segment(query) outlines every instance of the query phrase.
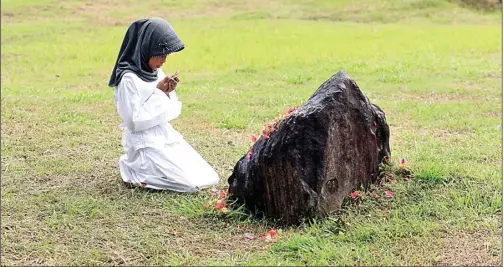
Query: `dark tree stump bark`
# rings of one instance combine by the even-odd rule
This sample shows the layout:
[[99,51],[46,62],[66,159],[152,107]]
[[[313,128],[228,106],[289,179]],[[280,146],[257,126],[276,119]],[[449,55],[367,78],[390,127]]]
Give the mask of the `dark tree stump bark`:
[[390,157],[389,138],[389,128],[383,111],[377,106],[371,103],[352,79],[341,71],[321,85],[308,101],[279,123],[277,130],[273,131],[268,139],[259,138],[253,147],[253,154],[249,157],[243,156],[236,165],[232,174],[228,180],[230,196],[258,215],[276,219],[286,224],[297,224],[304,217],[323,217],[339,209],[345,197],[361,185],[366,189],[372,183],[376,182],[379,174],[379,164]]

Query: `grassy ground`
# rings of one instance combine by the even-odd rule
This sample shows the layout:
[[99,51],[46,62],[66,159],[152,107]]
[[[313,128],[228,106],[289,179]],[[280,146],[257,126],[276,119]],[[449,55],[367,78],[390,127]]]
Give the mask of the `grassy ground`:
[[[405,1],[383,0],[352,1],[306,0],[245,1],[189,0],[185,1],[81,0],[4,0],[1,4],[1,119],[2,123],[1,242],[2,265],[157,265],[262,265],[409,265],[464,264],[501,265],[502,205],[502,157],[501,12],[475,11],[454,1],[412,0]],[[367,194],[361,193],[361,208],[350,207],[341,215],[283,230],[277,243],[243,237],[246,231],[257,236],[276,225],[234,213],[225,215],[204,207],[210,198],[207,191],[192,195],[128,189],[120,185],[117,160],[121,153],[119,119],[107,81],[128,23],[143,16],[159,16],[168,18],[188,47],[184,51],[169,57],[164,69],[168,74],[180,69],[179,96],[184,104],[183,115],[173,124],[186,138],[219,172],[223,189],[234,163],[247,151],[251,134],[258,134],[263,123],[290,106],[302,103],[331,75],[343,68],[355,79],[368,97],[385,111],[391,130],[391,146],[394,163],[403,156],[414,173],[412,180],[395,179]],[[385,190],[393,191],[393,199],[385,198]],[[238,225],[250,228],[244,232]]]

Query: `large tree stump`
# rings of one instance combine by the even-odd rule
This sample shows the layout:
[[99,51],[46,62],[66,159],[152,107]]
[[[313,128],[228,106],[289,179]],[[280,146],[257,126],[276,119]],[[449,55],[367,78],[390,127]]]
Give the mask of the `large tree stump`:
[[379,164],[390,157],[389,138],[389,128],[383,111],[377,106],[371,103],[352,79],[341,70],[320,86],[307,102],[292,112],[290,116],[280,121],[276,130],[271,133],[268,139],[260,138],[253,146],[251,155],[244,155],[236,165],[232,174],[228,180],[230,195],[257,215],[277,219],[286,224],[296,224],[304,217],[323,217],[341,208],[342,201],[352,190],[361,186],[366,188],[377,180],[379,173]]

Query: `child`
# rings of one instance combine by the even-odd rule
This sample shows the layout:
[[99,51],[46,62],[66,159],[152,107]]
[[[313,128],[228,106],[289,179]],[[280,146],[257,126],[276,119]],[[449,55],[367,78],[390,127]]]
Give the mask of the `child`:
[[116,88],[114,97],[118,112],[123,121],[121,127],[124,131],[122,137],[122,143],[125,153],[119,158],[120,173],[123,181],[128,184],[135,184],[148,188],[162,190],[171,190],[181,192],[194,192],[217,184],[219,179],[215,171],[183,138],[168,122],[180,116],[182,105],[175,92],[176,85],[179,81],[178,74],[168,78],[160,68],[170,53],[178,52],[184,49],[184,45],[168,22],[158,18],[136,20],[129,26],[120,49],[115,66],[110,78],[109,86]]

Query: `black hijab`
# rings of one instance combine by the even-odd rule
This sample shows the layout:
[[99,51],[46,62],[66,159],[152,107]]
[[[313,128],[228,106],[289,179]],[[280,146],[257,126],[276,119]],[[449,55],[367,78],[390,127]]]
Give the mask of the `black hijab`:
[[153,70],[149,68],[148,63],[150,57],[163,56],[180,51],[184,49],[184,45],[178,37],[170,24],[166,20],[159,18],[154,18],[150,19],[143,19],[135,21],[129,26],[121,46],[116,63],[112,72],[109,83],[110,88],[118,85],[123,75],[128,72],[133,72],[144,81],[151,82],[157,80],[157,70]]

